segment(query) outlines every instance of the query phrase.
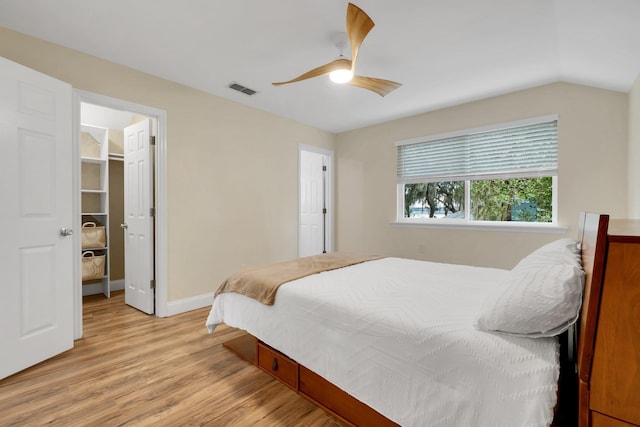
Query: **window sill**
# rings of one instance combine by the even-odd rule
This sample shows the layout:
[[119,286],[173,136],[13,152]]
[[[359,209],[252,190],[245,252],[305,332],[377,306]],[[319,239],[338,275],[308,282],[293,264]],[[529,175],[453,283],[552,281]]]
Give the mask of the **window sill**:
[[463,221],[444,221],[440,220],[426,221],[395,221],[391,223],[392,226],[405,227],[428,228],[456,229],[461,230],[477,230],[486,231],[519,232],[544,233],[553,234],[563,234],[568,231],[568,227],[564,227],[554,224],[532,223],[517,223],[509,222],[501,223],[497,222]]

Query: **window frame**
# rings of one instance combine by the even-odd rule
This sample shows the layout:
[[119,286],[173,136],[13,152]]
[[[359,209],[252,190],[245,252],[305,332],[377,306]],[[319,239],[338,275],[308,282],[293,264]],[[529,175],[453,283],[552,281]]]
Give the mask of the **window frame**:
[[[397,182],[396,189],[396,220],[391,224],[401,226],[412,226],[442,228],[454,228],[484,230],[498,230],[503,231],[507,230],[522,231],[563,233],[567,231],[566,227],[558,226],[558,178],[557,174],[545,176],[552,176],[552,222],[493,221],[473,220],[469,219],[470,206],[470,183],[479,179],[465,179],[465,217],[453,219],[441,218],[423,218],[413,219],[404,217],[404,186],[408,183],[402,182]],[[399,141],[395,142],[396,156],[398,152],[397,147],[401,145],[413,144],[478,133],[494,131],[509,128],[554,121],[558,121],[558,114],[550,115],[474,128]],[[536,178],[533,174],[530,178]]]

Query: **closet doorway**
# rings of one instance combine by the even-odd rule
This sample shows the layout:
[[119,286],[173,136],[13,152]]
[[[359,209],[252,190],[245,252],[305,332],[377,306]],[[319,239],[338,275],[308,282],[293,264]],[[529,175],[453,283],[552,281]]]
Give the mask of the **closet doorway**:
[[147,116],[87,103],[81,103],[80,155],[81,163],[81,200],[82,232],[83,296],[103,293],[108,299],[112,290],[125,290],[125,303],[148,314],[154,314],[153,280],[154,250],[153,240],[154,220],[153,180],[153,150],[156,121]]
[[164,146],[166,113],[160,110],[77,90],[76,97],[78,142],[76,146],[79,166],[77,187],[80,191],[78,219],[75,229],[95,226],[105,228],[105,241],[94,248],[83,245],[78,248],[78,257],[84,259],[101,256],[104,268],[102,277],[88,280],[84,270],[79,278],[75,315],[75,339],[82,336],[82,295],[103,294],[108,298],[113,290],[125,290],[125,303],[144,312],[162,317],[167,315],[166,268],[162,267],[166,258],[166,188]]

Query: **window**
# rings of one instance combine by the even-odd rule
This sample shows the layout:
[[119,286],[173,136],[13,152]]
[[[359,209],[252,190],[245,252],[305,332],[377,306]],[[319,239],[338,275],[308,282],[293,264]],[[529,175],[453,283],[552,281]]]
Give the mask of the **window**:
[[488,128],[476,129],[397,143],[398,220],[405,222],[447,221],[452,222],[486,222],[555,223],[555,209],[554,205],[557,173],[557,116],[540,118],[504,124]]

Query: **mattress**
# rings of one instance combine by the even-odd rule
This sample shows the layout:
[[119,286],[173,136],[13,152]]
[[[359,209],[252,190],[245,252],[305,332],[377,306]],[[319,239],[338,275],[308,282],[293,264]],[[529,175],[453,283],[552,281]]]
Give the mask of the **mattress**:
[[552,420],[559,374],[559,345],[556,338],[530,338],[478,331],[472,323],[487,293],[505,277],[507,270],[445,264],[396,258],[385,258],[310,276],[286,283],[279,288],[274,305],[268,306],[233,292],[215,297],[206,325],[211,332],[219,322],[245,330],[313,371],[402,426],[549,426]]

